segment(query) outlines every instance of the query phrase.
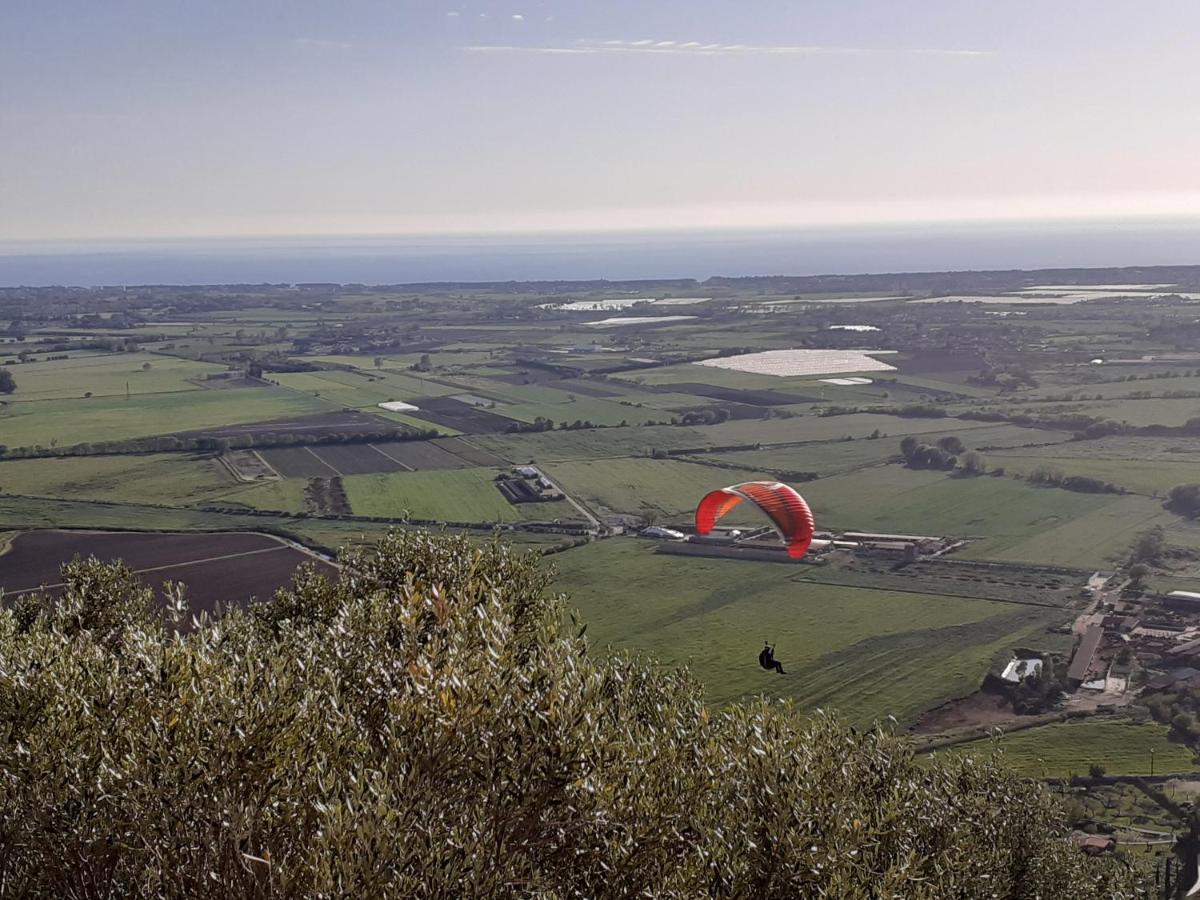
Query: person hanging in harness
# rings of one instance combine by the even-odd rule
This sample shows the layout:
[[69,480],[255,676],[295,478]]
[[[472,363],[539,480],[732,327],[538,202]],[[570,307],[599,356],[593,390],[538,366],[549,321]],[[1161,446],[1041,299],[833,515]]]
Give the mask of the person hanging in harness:
[[759,655],[759,663],[762,668],[768,670],[773,669],[779,674],[786,674],[782,664],[774,658],[774,646],[768,642],[764,642],[764,646]]

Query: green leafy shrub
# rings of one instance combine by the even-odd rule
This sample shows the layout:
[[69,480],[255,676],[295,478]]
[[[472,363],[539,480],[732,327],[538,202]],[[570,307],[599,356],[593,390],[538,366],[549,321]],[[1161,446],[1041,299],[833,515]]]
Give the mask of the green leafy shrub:
[[1046,791],[1008,773],[994,757],[918,762],[907,742],[882,730],[855,732],[823,712],[805,718],[786,705],[762,701],[711,711],[691,676],[624,655],[594,656],[537,562],[499,545],[478,549],[464,540],[401,532],[351,557],[336,585],[308,571],[268,603],[188,626],[180,597],[159,612],[129,570],[84,560],[65,567],[66,594],[53,605],[25,602],[0,614],[0,897],[749,897],[1131,897],[1126,870],[1109,861],[1089,861],[1065,839],[1066,822]]

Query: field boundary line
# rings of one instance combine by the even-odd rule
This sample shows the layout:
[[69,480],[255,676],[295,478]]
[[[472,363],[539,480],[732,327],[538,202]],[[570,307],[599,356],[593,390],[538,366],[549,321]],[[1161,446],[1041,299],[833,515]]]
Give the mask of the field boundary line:
[[342,473],[322,457],[317,454],[310,446],[305,446],[304,449],[315,459],[331,471],[338,477],[344,477]]
[[912,588],[898,587],[893,588],[851,584],[829,581],[792,574],[787,580],[797,585],[806,582],[860,590],[916,594],[924,596],[941,596],[949,598],[1001,603],[1057,610],[1067,614],[1073,611],[1071,607],[1033,601],[1013,600],[989,597],[983,597],[960,594],[947,591],[923,591]]
[[[280,540],[279,546],[212,557],[191,560],[165,565],[132,570],[137,575],[183,567],[222,561],[262,554],[279,552],[283,550],[296,549]],[[65,582],[36,586],[35,587],[12,590],[5,590],[5,595],[17,596],[42,590],[63,587]]]
[[283,477],[261,454],[258,450],[251,449],[251,453],[262,462],[264,466],[278,478],[282,478]]
[[401,461],[374,444],[367,444],[373,449],[385,457],[400,465],[405,471],[418,471],[413,467]]

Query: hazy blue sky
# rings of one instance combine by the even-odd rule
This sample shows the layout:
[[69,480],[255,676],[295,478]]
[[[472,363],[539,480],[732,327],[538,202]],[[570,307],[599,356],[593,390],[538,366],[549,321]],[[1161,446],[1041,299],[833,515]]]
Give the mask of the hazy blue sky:
[[74,0],[0,0],[0,238],[322,234],[765,225],[1049,216],[1200,214],[1200,64],[1195,48],[1200,6],[1195,0],[998,0],[717,0],[569,2],[565,0]]

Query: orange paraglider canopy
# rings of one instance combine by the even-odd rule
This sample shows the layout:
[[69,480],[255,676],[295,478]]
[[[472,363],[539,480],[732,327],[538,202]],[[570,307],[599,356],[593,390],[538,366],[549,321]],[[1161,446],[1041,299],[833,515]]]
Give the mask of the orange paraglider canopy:
[[787,553],[793,558],[803,558],[811,543],[815,527],[813,514],[804,499],[791,486],[778,482],[745,482],[709,492],[700,502],[695,513],[695,528],[700,535],[708,535],[722,517],[744,500],[752,503],[767,515],[787,546]]

